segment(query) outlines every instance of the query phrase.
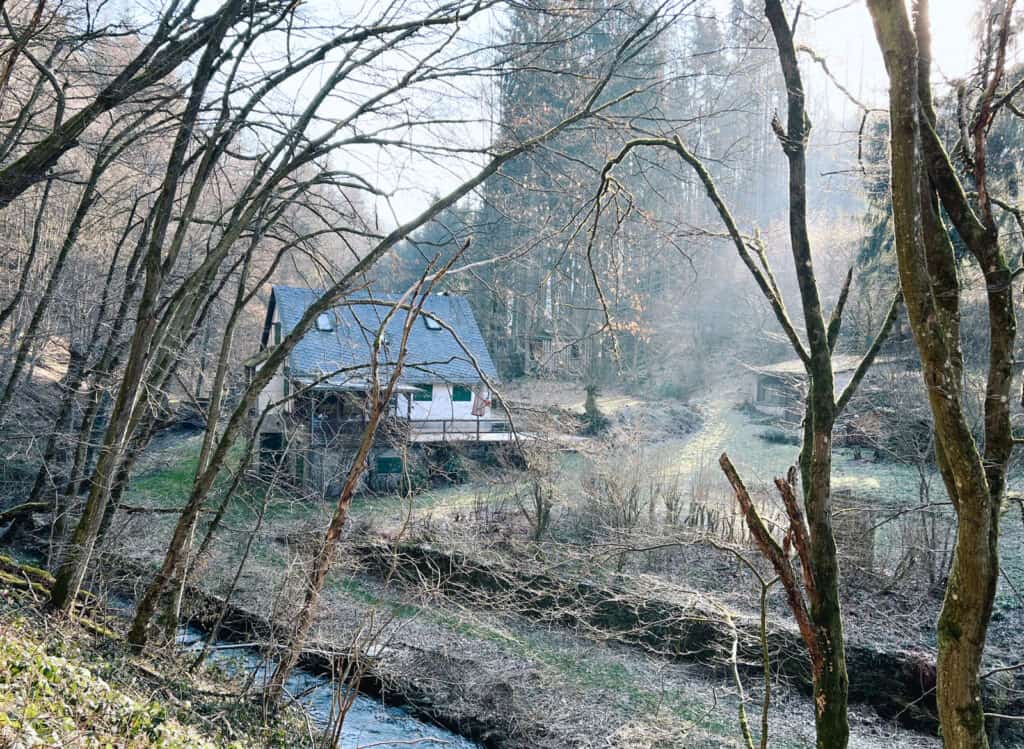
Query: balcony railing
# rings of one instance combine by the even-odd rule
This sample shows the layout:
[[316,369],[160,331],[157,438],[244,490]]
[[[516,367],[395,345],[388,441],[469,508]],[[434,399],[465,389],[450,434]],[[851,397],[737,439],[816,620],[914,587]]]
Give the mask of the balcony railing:
[[489,442],[510,441],[513,437],[509,424],[506,420],[478,418],[480,419],[443,419],[411,420],[407,422],[410,442],[418,442],[470,441]]
[[[485,442],[498,442],[511,441],[513,437],[508,421],[500,419],[441,419],[411,420],[391,414],[382,422],[376,438],[386,441],[400,440],[417,443],[466,441]],[[310,426],[310,435],[312,443],[320,446],[347,443],[357,440],[365,428],[367,422],[361,418],[348,420],[314,421]]]

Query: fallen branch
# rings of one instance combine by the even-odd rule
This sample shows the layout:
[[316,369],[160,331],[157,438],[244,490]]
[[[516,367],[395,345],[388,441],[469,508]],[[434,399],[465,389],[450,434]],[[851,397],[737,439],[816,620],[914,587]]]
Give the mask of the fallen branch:
[[0,525],[4,524],[19,517],[34,512],[48,510],[48,505],[43,502],[28,502],[0,511]]

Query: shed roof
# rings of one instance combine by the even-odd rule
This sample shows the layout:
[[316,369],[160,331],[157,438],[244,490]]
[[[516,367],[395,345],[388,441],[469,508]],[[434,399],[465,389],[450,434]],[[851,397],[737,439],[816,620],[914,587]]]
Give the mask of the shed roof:
[[[401,379],[402,383],[423,384],[441,382],[460,384],[474,384],[483,382],[480,371],[491,381],[497,381],[497,372],[468,301],[462,297],[443,294],[431,294],[426,297],[422,310],[437,318],[453,330],[429,330],[423,317],[414,321],[409,334],[405,366]],[[366,378],[370,364],[374,339],[388,314],[401,300],[401,295],[370,292],[358,292],[349,295],[329,312],[332,330],[311,329],[295,347],[289,357],[289,367],[295,376],[316,376],[343,369],[352,370],[326,380],[328,384],[341,385]],[[308,308],[323,292],[307,288],[275,285],[272,290],[270,316],[276,307],[283,335],[290,334]],[[385,342],[379,357],[382,362],[395,359],[396,352],[387,349],[400,341],[409,312],[399,309],[389,320],[385,329]]]
[[[783,378],[788,377],[804,377],[806,372],[804,363],[799,359],[793,359],[769,365],[755,366],[750,367],[755,373]],[[859,365],[863,356],[840,354],[832,357],[833,374],[837,374],[854,371]],[[889,363],[888,360],[876,359],[877,364]]]

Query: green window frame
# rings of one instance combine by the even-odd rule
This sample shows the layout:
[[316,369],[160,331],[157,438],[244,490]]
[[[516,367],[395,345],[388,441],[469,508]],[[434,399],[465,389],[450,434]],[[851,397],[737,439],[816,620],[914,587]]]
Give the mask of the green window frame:
[[472,391],[469,387],[461,385],[454,385],[452,389],[452,402],[472,402]]
[[282,335],[281,324],[280,322],[274,322],[273,325],[273,344],[275,345],[280,344]]
[[376,460],[376,472],[380,474],[399,474],[403,472],[403,464],[401,456],[378,456]]
[[433,385],[416,385],[416,391],[413,395],[413,400],[417,402],[428,402],[433,400]]

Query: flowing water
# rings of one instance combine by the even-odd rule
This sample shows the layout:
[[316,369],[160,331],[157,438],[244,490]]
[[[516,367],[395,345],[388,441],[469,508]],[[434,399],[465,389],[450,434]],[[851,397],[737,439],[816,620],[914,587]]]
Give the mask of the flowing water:
[[[478,745],[443,728],[418,720],[400,708],[387,706],[365,694],[358,694],[346,715],[340,745],[341,749],[354,749],[371,746],[375,749],[397,749],[411,746],[426,747],[447,747],[453,749],[476,749]],[[315,727],[322,730],[329,728],[335,715],[337,683],[329,677],[315,674],[297,667],[286,684],[286,690],[304,709]],[[269,678],[275,664],[267,659],[254,647],[237,645],[222,641],[211,647],[206,661],[218,665],[229,674],[251,677],[255,686],[260,686]],[[205,642],[205,633],[193,626],[181,628],[178,638],[179,645],[196,652]]]
[[[363,693],[357,693],[345,717],[338,749],[406,749],[410,747],[445,747],[449,749],[479,749],[479,745],[439,726],[419,720],[401,708],[389,706]],[[304,709],[312,727],[323,731],[331,728],[335,722],[339,683],[329,676],[316,674],[296,666],[285,686],[286,692]],[[254,646],[219,640],[208,648],[206,663],[217,665],[228,675],[247,677],[256,688],[265,685],[277,663],[267,658]],[[204,631],[192,625],[179,626],[177,642],[185,650],[198,653],[208,638]],[[109,611],[120,616],[130,616],[135,608],[132,599],[118,595],[109,595],[106,600]]]
[[[445,747],[449,749],[480,749],[479,745],[442,727],[418,719],[401,708],[389,706],[365,694],[358,693],[345,716],[339,749],[407,749],[411,747]],[[304,709],[313,727],[322,731],[330,727],[336,714],[335,708],[338,686],[337,680],[296,667],[286,684],[286,690]],[[260,686],[267,680],[276,664],[264,657],[256,647],[219,640],[209,648],[205,661],[219,666],[229,675],[250,677],[254,686]],[[198,652],[206,640],[206,635],[201,629],[187,625],[179,628],[178,643],[189,651]],[[106,597],[107,610],[118,616],[130,616],[135,608],[129,597],[113,594]],[[41,560],[34,555],[14,552],[14,556],[24,563],[40,564]]]

